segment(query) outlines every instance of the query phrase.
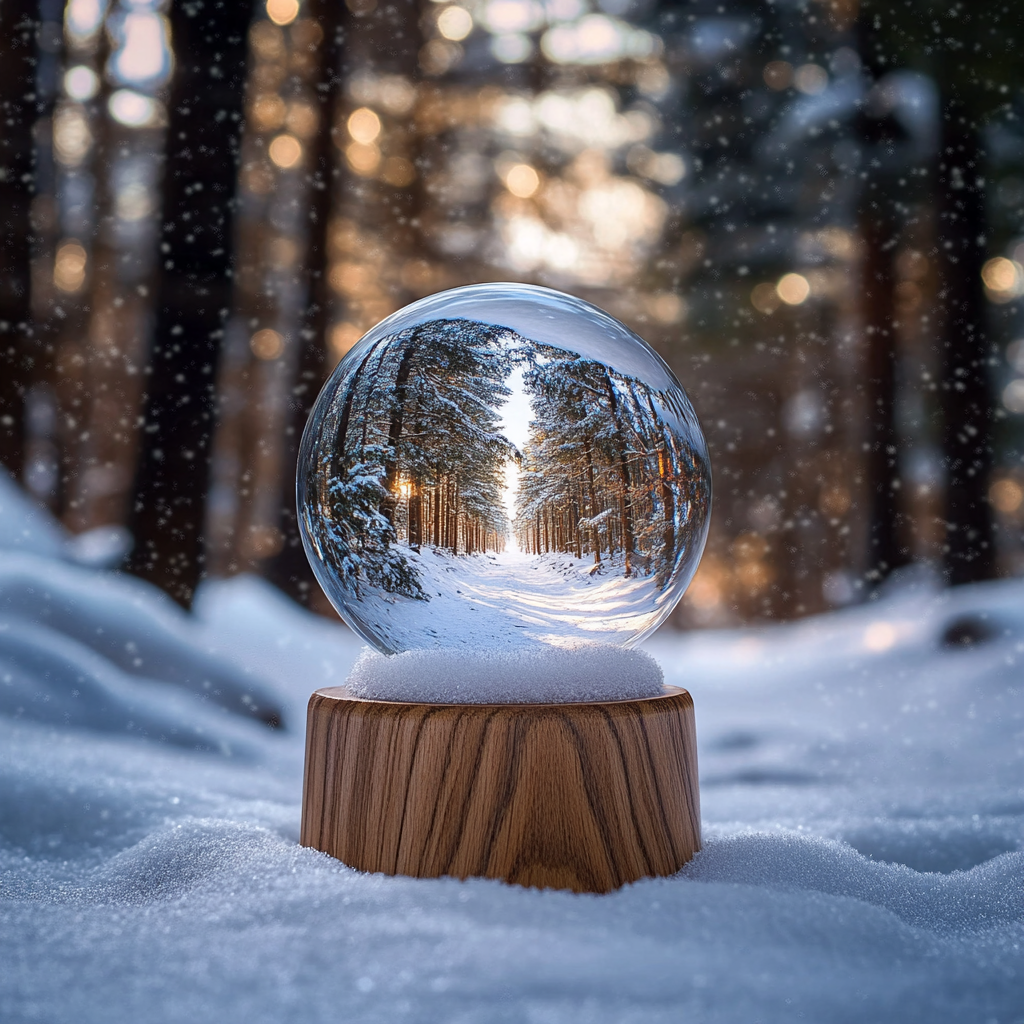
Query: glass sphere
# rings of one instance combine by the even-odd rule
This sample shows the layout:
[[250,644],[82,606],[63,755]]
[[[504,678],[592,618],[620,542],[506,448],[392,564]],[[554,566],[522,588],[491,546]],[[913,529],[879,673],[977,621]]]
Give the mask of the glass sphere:
[[664,361],[629,328],[588,302],[545,288],[516,284],[490,284],[456,288],[415,302],[376,325],[340,362],[319,396],[305,430],[298,462],[297,498],[303,543],[317,578],[341,617],[383,654],[427,648],[520,646],[541,643],[566,647],[595,642],[629,647],[653,631],[671,612],[693,577],[706,540],[712,484],[706,444],[689,399]]

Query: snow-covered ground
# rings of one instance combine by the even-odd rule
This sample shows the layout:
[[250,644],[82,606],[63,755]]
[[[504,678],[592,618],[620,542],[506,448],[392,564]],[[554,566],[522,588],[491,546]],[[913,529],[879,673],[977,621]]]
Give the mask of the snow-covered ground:
[[582,642],[623,643],[653,628],[670,610],[670,595],[661,591],[653,577],[638,573],[627,578],[621,565],[607,558],[596,567],[592,557],[578,559],[569,554],[528,555],[515,550],[455,556],[426,546],[419,552],[400,544],[398,550],[416,570],[427,601],[388,595],[373,599],[365,588],[360,612],[374,608],[374,618],[395,649],[404,650],[426,647],[490,646],[495,648],[533,643],[572,645]]
[[[690,687],[698,715],[705,849],[677,878],[644,881],[605,897],[522,890],[487,881],[419,880],[363,875],[297,844],[305,701],[310,689],[342,681],[360,649],[350,633],[306,615],[251,578],[208,584],[192,622],[142,585],[83,566],[53,525],[28,513],[0,481],[0,598],[0,1022],[365,1022],[567,1024],[682,1022],[1024,1022],[1024,583],[1013,581],[940,594],[923,585],[840,615],[759,631],[655,637],[649,644],[670,681]],[[286,728],[272,732],[259,719],[282,714]]]

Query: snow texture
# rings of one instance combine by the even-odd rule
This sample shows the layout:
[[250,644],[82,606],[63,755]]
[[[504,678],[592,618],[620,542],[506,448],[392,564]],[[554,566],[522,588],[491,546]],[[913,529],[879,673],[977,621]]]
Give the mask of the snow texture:
[[[681,637],[663,632],[647,645],[673,684],[685,684],[696,700],[705,848],[676,878],[645,880],[603,897],[514,888],[490,881],[421,880],[364,875],[298,843],[305,701],[313,688],[343,683],[361,647],[349,632],[303,613],[253,578],[205,584],[193,620],[139,582],[70,565],[37,518],[41,547],[0,551],[5,591],[3,644],[0,716],[0,1019],[5,1023],[350,1022],[357,1024],[571,1024],[752,1023],[1019,1024],[1024,1012],[1024,582],[1008,581],[943,593],[919,582],[857,609],[788,626]],[[247,685],[254,701],[272,701],[286,725],[272,731],[227,694]],[[22,538],[33,524],[14,514],[4,493],[4,532]],[[139,645],[141,666],[123,658],[124,643]]]
[[348,612],[358,609],[365,619],[382,625],[381,631],[402,647],[421,648],[429,644],[450,649],[479,648],[483,639],[491,649],[521,649],[523,645],[580,644],[579,635],[612,640],[618,645],[631,640],[663,612],[674,593],[660,591],[654,578],[637,574],[625,579],[620,560],[606,558],[596,572],[593,563],[558,554],[533,557],[514,552],[455,557],[429,548],[418,553],[399,545],[395,546],[417,573],[429,601],[367,592]]
[[431,703],[561,703],[628,700],[655,697],[663,692],[663,674],[656,660],[645,652],[601,644],[566,649],[553,647],[412,650],[386,657],[366,647],[354,667],[346,685],[357,696],[369,699]]

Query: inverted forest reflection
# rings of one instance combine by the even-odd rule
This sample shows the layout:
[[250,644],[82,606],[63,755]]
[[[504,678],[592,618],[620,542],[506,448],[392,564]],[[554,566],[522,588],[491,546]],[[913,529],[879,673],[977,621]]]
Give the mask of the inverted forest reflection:
[[439,318],[363,341],[339,367],[322,423],[309,429],[319,435],[308,461],[303,523],[321,582],[345,619],[383,651],[464,644],[634,642],[658,626],[692,576],[703,544],[711,493],[706,453],[683,390],[653,388],[636,376],[554,344],[532,340],[507,327],[465,318]]

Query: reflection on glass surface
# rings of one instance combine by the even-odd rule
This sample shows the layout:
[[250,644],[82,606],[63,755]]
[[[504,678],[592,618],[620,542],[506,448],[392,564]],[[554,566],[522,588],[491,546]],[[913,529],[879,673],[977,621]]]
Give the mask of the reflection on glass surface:
[[427,647],[602,643],[631,645],[658,627],[682,595],[697,566],[707,533],[711,483],[706,445],[689,400],[665,363],[627,327],[589,303],[543,288],[502,283],[454,289],[414,303],[378,324],[345,356],[324,388],[307,425],[299,458],[298,497],[304,545],[319,581],[341,615],[363,637],[384,653]]

